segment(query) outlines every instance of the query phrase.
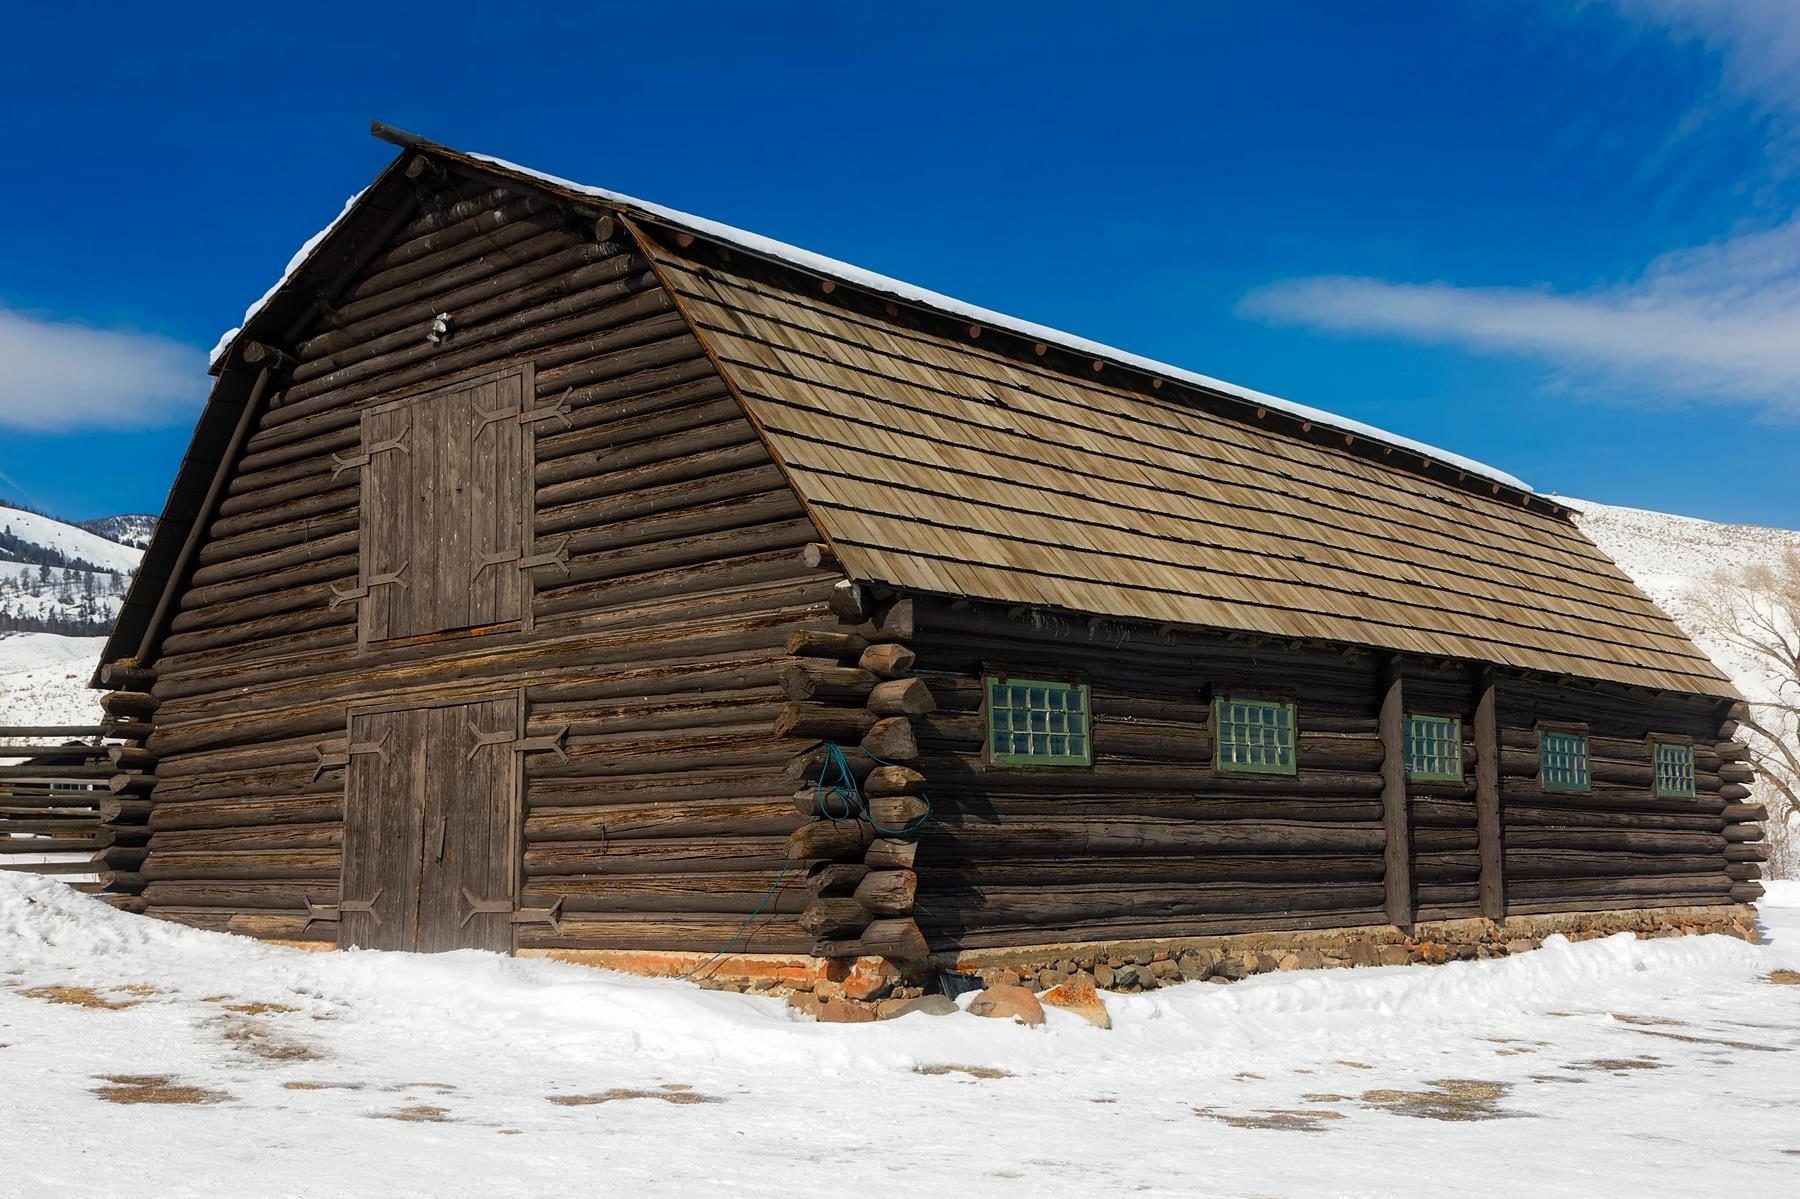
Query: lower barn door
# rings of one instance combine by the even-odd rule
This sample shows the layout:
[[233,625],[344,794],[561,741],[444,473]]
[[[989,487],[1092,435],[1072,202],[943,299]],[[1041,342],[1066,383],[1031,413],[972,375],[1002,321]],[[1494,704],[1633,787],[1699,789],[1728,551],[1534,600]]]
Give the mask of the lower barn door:
[[518,784],[516,752],[517,704],[508,698],[400,711],[356,714],[351,717],[339,934],[339,945],[428,951],[474,948],[510,952],[513,947],[512,913],[516,905]]

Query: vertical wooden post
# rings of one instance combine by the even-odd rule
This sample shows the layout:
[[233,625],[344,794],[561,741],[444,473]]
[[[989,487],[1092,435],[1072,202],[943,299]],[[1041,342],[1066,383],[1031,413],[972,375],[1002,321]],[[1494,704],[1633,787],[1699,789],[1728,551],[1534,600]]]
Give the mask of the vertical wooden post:
[[1475,714],[1474,737],[1476,753],[1476,807],[1480,868],[1479,896],[1482,916],[1495,920],[1502,920],[1507,912],[1503,871],[1503,828],[1500,801],[1499,744],[1495,680],[1492,668],[1481,673]]
[[1386,659],[1383,674],[1384,687],[1379,714],[1379,731],[1383,747],[1382,788],[1383,819],[1386,840],[1384,877],[1386,914],[1390,923],[1409,928],[1413,921],[1412,887],[1410,870],[1411,848],[1404,737],[1404,705],[1402,677],[1398,655]]

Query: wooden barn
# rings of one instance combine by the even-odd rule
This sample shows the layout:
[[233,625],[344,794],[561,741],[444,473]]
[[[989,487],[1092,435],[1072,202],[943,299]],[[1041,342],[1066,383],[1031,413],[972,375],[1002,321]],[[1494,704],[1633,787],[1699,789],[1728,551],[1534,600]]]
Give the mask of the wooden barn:
[[1489,468],[1336,417],[1016,321],[711,222],[376,127],[401,153],[296,260],[214,355],[215,385],[97,678],[124,750],[107,805],[111,902],[186,924],[311,945],[536,953],[625,968],[808,985],[860,957],[904,989],[935,967],[1095,970],[1122,986],[1265,968],[1504,952],[1551,932],[1749,930],[1763,850],[1729,682],[1550,499]]

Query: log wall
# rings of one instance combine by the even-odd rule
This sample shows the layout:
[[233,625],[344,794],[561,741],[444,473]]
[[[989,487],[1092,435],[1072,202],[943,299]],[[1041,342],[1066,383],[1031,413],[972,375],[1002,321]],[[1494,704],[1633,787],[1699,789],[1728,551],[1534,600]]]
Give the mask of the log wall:
[[[814,528],[644,259],[615,226],[567,217],[537,199],[466,181],[446,193],[422,193],[415,212],[292,347],[202,541],[154,667],[154,780],[142,893],[151,914],[202,926],[287,938],[333,940],[334,925],[316,917],[338,900],[349,707],[522,691],[535,751],[525,753],[519,905],[559,916],[518,925],[520,946],[716,948],[762,900],[783,860],[784,839],[800,822],[780,767],[793,750],[769,732],[784,699],[778,681],[790,632],[821,617],[832,579],[801,562]],[[535,431],[535,550],[548,560],[530,570],[531,630],[441,634],[357,649],[357,604],[333,596],[355,587],[363,522],[355,457],[364,408],[461,374],[531,363],[536,372],[526,414]],[[765,907],[749,950],[809,948],[796,895],[783,893]],[[453,313],[453,333],[434,343],[424,334],[436,313]]]
[[[1380,715],[1388,676],[1381,656],[1225,640],[936,602],[920,605],[917,671],[935,697],[936,711],[914,720],[934,818],[919,840],[916,920],[935,951],[1041,943],[1385,924],[1396,910],[1415,920],[1677,905],[1721,905],[1753,898],[1758,814],[1718,771],[1731,775],[1715,702],[1675,697],[1630,696],[1504,677],[1494,680],[1497,745],[1491,814],[1484,829],[1477,715],[1486,675],[1470,668],[1402,661],[1396,666],[1404,711],[1459,716],[1463,726],[1463,783],[1407,782],[1394,829],[1405,837],[1399,874],[1388,855]],[[986,762],[982,676],[988,667],[1027,677],[1079,677],[1091,685],[1094,760],[1091,767],[1008,767]],[[1292,777],[1222,774],[1213,767],[1208,693],[1214,688],[1293,699],[1298,717],[1298,773]],[[1536,727],[1539,721],[1582,722],[1589,726],[1595,790],[1589,795],[1548,795],[1537,782]],[[1648,734],[1654,732],[1695,738],[1699,795],[1690,801],[1652,798]],[[1492,911],[1484,907],[1484,872],[1492,887]]]

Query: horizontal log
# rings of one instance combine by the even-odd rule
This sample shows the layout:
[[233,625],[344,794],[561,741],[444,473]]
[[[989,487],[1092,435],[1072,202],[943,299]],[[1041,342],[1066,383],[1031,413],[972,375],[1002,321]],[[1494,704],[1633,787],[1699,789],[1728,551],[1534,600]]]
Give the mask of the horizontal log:
[[1292,884],[1230,883],[1167,883],[1154,888],[1122,889],[1107,883],[1066,882],[1061,886],[1016,888],[988,886],[968,891],[931,890],[919,903],[932,922],[979,924],[990,922],[1059,924],[1072,921],[1244,914],[1271,914],[1330,907],[1365,908],[1384,900],[1380,882]]
[[333,794],[307,795],[292,798],[226,799],[173,803],[157,802],[150,815],[149,825],[154,831],[217,828],[235,828],[253,825],[313,824],[342,819],[341,791]]
[[936,705],[929,688],[923,680],[916,678],[886,680],[876,684],[868,695],[867,706],[870,712],[883,716],[920,716],[934,711]]
[[789,836],[785,854],[790,859],[862,859],[866,847],[876,838],[875,830],[864,820],[819,820],[802,825]]
[[1335,825],[1264,821],[1190,823],[1148,819],[1011,820],[999,825],[971,821],[940,811],[929,837],[931,851],[970,859],[1067,855],[1196,852],[1238,853],[1305,852],[1365,852],[1380,855],[1386,839],[1380,825]]
[[1765,835],[1763,827],[1759,824],[1749,823],[1727,825],[1723,832],[1725,840],[1729,842],[1758,842],[1763,840]]
[[101,708],[109,715],[118,718],[139,719],[148,719],[155,714],[158,704],[154,696],[142,692],[130,691],[113,691],[103,693],[100,697]]
[[732,954],[807,953],[813,942],[811,935],[799,928],[796,917],[765,913],[743,929],[741,917],[711,918],[685,913],[631,913],[617,916],[583,913],[562,918],[557,927],[535,924],[518,926],[518,945],[523,949],[646,949],[662,951],[698,951],[711,954],[729,945],[730,953],[720,965],[729,967]]
[[341,868],[341,854],[337,849],[203,850],[184,851],[163,849],[152,852],[141,873],[149,881],[194,880],[267,880],[289,878],[312,879],[337,879]]
[[820,897],[812,901],[805,909],[800,919],[801,927],[816,937],[845,937],[858,935],[870,922],[872,915],[853,898]]
[[726,836],[699,835],[617,841],[604,837],[604,829],[593,830],[594,841],[559,840],[528,842],[522,859],[527,877],[654,874],[672,876],[728,873],[755,874],[765,888],[784,859],[785,837],[764,835]]
[[866,711],[815,703],[791,702],[784,707],[774,722],[773,732],[776,737],[794,737],[843,743],[856,743],[876,724],[876,717]]
[[932,809],[928,800],[921,796],[896,795],[892,796],[867,796],[865,802],[869,819],[878,829],[890,835],[900,835],[914,831],[929,815]]
[[918,884],[918,875],[912,870],[883,870],[870,872],[858,885],[854,893],[854,899],[866,912],[875,917],[905,916],[913,911]]
[[[658,799],[585,807],[540,807],[534,790],[524,828],[527,842],[600,839],[625,842],[674,838],[788,835],[796,828],[797,820],[789,800],[784,798],[700,800],[676,803]],[[583,791],[592,799],[593,791],[584,784]]]
[[1735,823],[1762,822],[1768,819],[1767,808],[1761,803],[1735,803],[1727,805],[1721,814],[1722,819],[1727,823]]
[[876,721],[863,737],[860,744],[864,752],[883,764],[908,761],[918,757],[919,749],[910,718],[902,716],[888,716]]
[[103,686],[119,691],[149,692],[157,681],[157,668],[130,665],[120,662],[103,663],[99,670],[99,680]]
[[828,602],[828,609],[843,622],[853,624],[868,619],[873,602],[872,596],[864,585],[848,579],[842,579],[833,584]]
[[852,701],[861,706],[879,679],[866,669],[831,664],[815,659],[803,659],[782,667],[779,680],[785,693],[792,699],[800,701]]
[[858,634],[816,629],[806,629],[794,633],[787,640],[784,651],[789,655],[832,659],[841,661],[857,659],[870,644]]
[[1735,882],[1730,888],[1729,895],[1733,901],[1743,903],[1752,903],[1764,896],[1765,890],[1759,882],[1752,881]]
[[839,897],[852,895],[856,887],[870,872],[870,867],[860,862],[818,862],[809,868],[806,877],[807,886],[814,895],[825,897]]
[[[928,835],[921,840],[918,899],[921,909],[930,908],[931,896],[942,890],[977,891],[990,886],[1055,889],[1071,882],[1153,891],[1169,883],[1254,883],[1304,885],[1322,882],[1379,884],[1386,865],[1378,853],[1335,854],[1287,853],[1208,855],[1203,854],[1087,855],[1074,864],[1065,856],[956,860]],[[1473,854],[1456,855],[1473,862]]]
[[874,956],[900,962],[921,961],[929,955],[929,946],[918,925],[912,919],[897,918],[876,920],[870,923],[858,938],[842,941],[821,941],[814,946],[813,953],[817,956],[839,959]]
[[1763,869],[1760,863],[1747,863],[1732,862],[1727,864],[1725,870],[1726,876],[1736,881],[1753,881],[1758,880],[1762,877]]
[[518,897],[521,907],[559,907],[563,913],[601,912],[606,914],[639,913],[747,915],[785,915],[805,911],[812,896],[797,878],[788,875],[777,889],[771,889],[776,870],[666,874],[642,873],[528,877]]
[[863,864],[872,870],[911,869],[916,861],[918,843],[916,839],[905,839],[878,837],[871,840],[864,853]]
[[338,879],[287,879],[254,881],[226,880],[148,882],[143,893],[154,915],[159,908],[267,909],[305,910],[309,900],[315,905],[333,905],[338,901]]
[[861,652],[857,662],[861,669],[879,677],[891,679],[904,676],[912,670],[917,658],[916,652],[909,647],[896,643],[889,642],[869,646]]
[[870,771],[863,783],[863,791],[870,796],[917,795],[924,788],[925,780],[923,775],[908,766],[878,766]]
[[1766,862],[1769,855],[1768,845],[1760,843],[1731,843],[1724,846],[1723,854],[1726,862]]

